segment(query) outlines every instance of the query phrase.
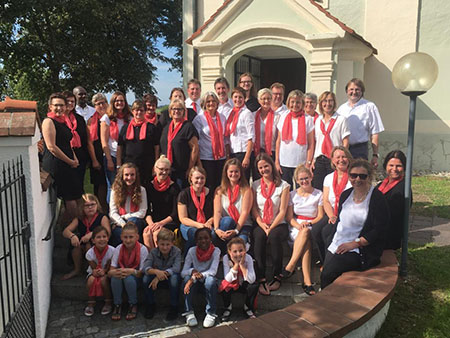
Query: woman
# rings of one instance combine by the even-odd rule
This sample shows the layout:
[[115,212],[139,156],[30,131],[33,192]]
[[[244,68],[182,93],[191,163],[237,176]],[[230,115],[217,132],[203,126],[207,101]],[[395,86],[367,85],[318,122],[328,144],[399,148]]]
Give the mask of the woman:
[[357,159],[349,167],[349,177],[352,187],[342,193],[339,203],[338,218],[337,225],[332,234],[332,241],[328,247],[321,276],[321,288],[324,289],[343,273],[347,271],[365,270],[378,264],[383,251],[387,227],[389,220],[389,210],[385,197],[378,189],[374,189],[371,184],[374,173],[373,167],[367,160]]
[[237,86],[241,87],[245,92],[245,104],[248,110],[252,112],[256,112],[260,107],[260,105],[256,97],[256,88],[254,85],[253,77],[252,77],[251,73],[247,72],[240,75],[239,80]]
[[[252,183],[253,197],[253,202],[252,215],[256,222],[253,232],[254,244],[254,256],[256,263],[256,274],[260,285],[259,288],[260,293],[264,295],[269,295],[271,291],[278,290],[281,284],[281,279],[283,251],[282,244],[288,237],[289,233],[288,226],[285,220],[286,213],[289,201],[289,184],[282,180],[271,157],[265,153],[261,153],[255,158],[255,163],[262,178]],[[266,270],[266,250],[267,244],[270,244],[273,268],[273,280],[267,285],[265,276]]]
[[171,118],[171,122],[165,126],[162,132],[160,141],[161,151],[168,159],[172,164],[172,169],[171,178],[178,184],[181,189],[187,187],[187,174],[192,167],[197,163],[199,150],[197,133],[192,123],[186,120],[184,116],[186,109],[184,102],[175,98],[169,105],[169,113]]
[[286,218],[290,226],[290,239],[293,243],[293,250],[292,255],[282,274],[286,278],[290,277],[295,272],[295,268],[299,259],[302,258],[303,285],[305,293],[309,295],[314,295],[315,291],[311,279],[311,253],[312,249],[311,240],[311,229],[323,218],[323,205],[322,192],[311,185],[312,177],[310,170],[301,165],[296,168],[294,177],[299,187],[296,191],[291,191],[289,204]]
[[228,138],[224,138],[224,133],[226,120],[225,116],[218,112],[219,100],[217,96],[214,92],[209,91],[204,94],[201,99],[201,107],[203,111],[195,117],[193,123],[199,135],[199,150],[201,163],[207,174],[207,185],[213,192],[220,185],[221,175],[227,154],[225,145],[228,143]]
[[334,146],[343,146],[348,148],[348,140],[350,133],[347,124],[346,118],[337,114],[335,111],[337,106],[335,94],[328,91],[326,91],[319,96],[319,110],[321,114],[315,123],[315,145],[314,160],[312,166],[314,174],[312,185],[316,188],[322,191],[324,177],[333,171],[330,164],[331,152]]
[[115,178],[117,166],[117,161],[116,159],[119,133],[124,124],[129,121],[131,114],[128,104],[123,93],[121,92],[115,92],[111,97],[109,106],[106,114],[102,116],[101,120],[100,134],[102,147],[104,154],[104,165],[107,184],[107,200],[109,204],[111,187]]
[[144,230],[144,244],[150,249],[154,248],[157,239],[157,235],[162,227],[165,227],[173,231],[178,227],[177,198],[180,191],[179,187],[170,178],[171,162],[162,154],[155,163],[154,167],[155,177],[147,186],[148,204],[148,212],[145,220],[148,225]]
[[248,182],[250,178],[251,159],[251,155],[253,147],[254,137],[255,132],[254,129],[254,116],[252,112],[245,107],[245,91],[239,87],[233,89],[231,96],[234,106],[227,120],[225,128],[225,136],[230,137],[230,151],[231,157],[239,159],[245,171],[245,178]]
[[44,120],[42,124],[42,130],[44,142],[43,169],[49,173],[52,177],[56,186],[57,197],[64,199],[67,215],[71,220],[77,216],[77,200],[82,196],[82,191],[75,168],[77,168],[79,164],[78,160],[71,146],[72,133],[68,125],[66,114],[66,97],[60,93],[52,93],[48,101],[49,107],[49,112]]
[[[160,116],[158,120],[158,125],[161,131],[162,130],[163,130],[165,126],[171,122],[171,118],[169,114],[169,109],[167,109],[162,111]],[[180,100],[184,102],[185,102],[186,98],[185,94],[182,88],[176,87],[171,90],[171,91],[169,99],[171,102],[176,99]],[[197,115],[195,111],[191,108],[186,108],[185,115],[184,115],[186,119],[190,122],[192,122],[196,116]]]
[[388,153],[384,161],[383,166],[387,174],[386,178],[375,187],[383,193],[387,201],[391,216],[386,235],[385,249],[397,249],[401,247],[401,242],[403,235],[403,223],[405,211],[405,200],[404,193],[405,187],[404,174],[404,170],[406,166],[406,156],[401,150],[395,150]]
[[158,101],[157,97],[155,95],[147,93],[143,95],[142,101],[144,102],[145,106],[145,120],[150,123],[156,126],[158,122],[158,115],[156,112]]
[[[260,106],[255,115],[255,132],[254,155],[255,156],[259,155],[259,153],[264,152],[270,155],[275,160],[275,151],[277,135],[277,125],[280,115],[274,112],[271,107],[272,103],[272,91],[266,87],[258,91],[258,99]],[[254,165],[252,175],[255,180],[260,178],[257,168]]]
[[135,164],[139,170],[142,184],[146,186],[151,178],[152,169],[159,152],[159,137],[156,126],[152,123],[148,122],[145,117],[145,105],[143,101],[137,100],[132,104],[131,110],[133,117],[130,122],[125,124],[122,128],[119,133],[117,152],[117,164],[119,167],[123,163],[130,162]]
[[288,113],[281,116],[277,125],[278,133],[276,144],[276,168],[281,174],[283,180],[290,184],[293,184],[293,174],[296,168],[299,164],[303,164],[309,169],[312,162],[314,149],[314,129],[313,120],[310,116],[306,116],[303,110],[304,100],[304,94],[299,90],[294,90],[289,93],[287,100]]
[[106,113],[108,106],[107,100],[104,94],[98,93],[92,97],[92,103],[95,108],[95,113],[91,116],[87,122],[87,125],[90,142],[92,142],[96,160],[100,167],[94,167],[94,161],[90,171],[90,178],[94,188],[94,194],[98,199],[103,210],[108,210],[106,199],[107,189],[105,171],[103,163],[103,152],[100,137],[100,120]]
[[222,180],[221,184],[216,191],[214,199],[214,225],[213,240],[215,245],[221,249],[222,254],[226,254],[226,243],[233,237],[238,236],[248,242],[252,224],[250,219],[250,215],[252,204],[252,192],[244,175],[244,171],[242,166],[238,159],[233,158],[226,161],[222,174]]
[[190,187],[183,189],[178,196],[178,214],[180,222],[180,229],[182,236],[186,242],[184,246],[184,256],[191,247],[195,246],[195,233],[197,229],[204,228],[213,229],[213,204],[214,194],[212,190],[205,186],[206,178],[206,171],[200,167],[194,166],[189,173],[189,179]]
[[140,185],[140,176],[136,166],[131,163],[124,163],[119,169],[115,180],[112,186],[111,195],[111,200],[109,204],[110,211],[109,215],[113,225],[111,241],[111,245],[115,247],[121,243],[122,228],[127,222],[131,221],[136,224],[140,235],[142,235],[144,224],[144,220],[147,210],[147,194],[145,188]]

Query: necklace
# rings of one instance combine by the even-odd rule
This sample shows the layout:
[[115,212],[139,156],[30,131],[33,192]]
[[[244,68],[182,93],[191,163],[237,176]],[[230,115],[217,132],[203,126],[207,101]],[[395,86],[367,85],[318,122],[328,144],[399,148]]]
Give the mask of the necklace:
[[354,192],[353,197],[353,201],[356,203],[360,203],[365,200],[366,197],[369,191],[368,189],[363,195],[362,197],[356,197]]

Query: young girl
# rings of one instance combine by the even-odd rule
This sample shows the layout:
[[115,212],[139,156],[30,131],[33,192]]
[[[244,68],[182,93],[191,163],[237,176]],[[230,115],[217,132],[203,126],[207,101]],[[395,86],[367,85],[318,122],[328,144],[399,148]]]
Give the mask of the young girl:
[[102,226],[108,231],[108,237],[111,232],[110,223],[108,217],[103,213],[99,202],[96,196],[91,194],[84,194],[82,197],[79,212],[80,217],[73,219],[71,223],[64,229],[63,234],[64,237],[70,239],[70,243],[71,253],[74,265],[74,270],[62,277],[62,280],[66,280],[72,278],[81,273],[82,261],[82,257],[91,247],[92,232],[97,226]]
[[231,294],[234,292],[246,293],[246,297],[244,307],[244,314],[249,318],[255,318],[254,311],[254,306],[258,291],[258,285],[255,283],[256,277],[253,265],[253,260],[251,256],[247,254],[244,240],[238,237],[234,237],[227,244],[228,254],[223,257],[223,265],[224,279],[219,287],[219,291],[222,295],[225,310],[224,311],[221,320],[223,322],[228,320],[231,314],[232,307],[231,300]]
[[85,257],[89,264],[87,271],[88,273],[87,284],[86,284],[89,296],[89,300],[84,312],[85,316],[92,316],[94,313],[95,302],[96,297],[105,296],[105,303],[101,311],[101,315],[108,315],[112,310],[112,303],[110,286],[107,274],[109,270],[114,251],[114,247],[108,245],[109,235],[107,229],[101,226],[97,226],[92,232],[92,241],[94,246],[88,250]]
[[220,249],[215,247],[212,243],[211,231],[207,228],[201,228],[196,231],[195,236],[196,245],[189,250],[186,256],[184,265],[180,275],[184,280],[185,308],[186,324],[191,327],[198,324],[196,317],[194,313],[192,303],[193,295],[198,288],[204,288],[207,302],[206,309],[206,316],[203,322],[203,327],[208,328],[214,326],[216,317],[216,308],[217,286],[216,275],[220,257]]

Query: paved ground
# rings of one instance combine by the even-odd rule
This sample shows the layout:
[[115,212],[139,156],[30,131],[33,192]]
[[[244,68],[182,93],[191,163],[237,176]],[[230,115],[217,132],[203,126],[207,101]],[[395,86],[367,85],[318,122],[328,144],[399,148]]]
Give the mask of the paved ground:
[[438,246],[443,246],[450,245],[450,220],[436,217],[411,216],[411,227],[409,237],[409,241],[413,243],[420,244],[433,243]]

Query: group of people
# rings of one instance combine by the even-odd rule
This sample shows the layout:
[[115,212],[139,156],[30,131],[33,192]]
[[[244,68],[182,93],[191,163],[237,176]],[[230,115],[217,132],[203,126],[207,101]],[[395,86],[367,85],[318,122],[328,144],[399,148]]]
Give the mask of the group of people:
[[[126,319],[135,319],[137,308],[136,289],[142,276],[146,286],[146,316],[152,317],[155,310],[153,291],[164,281],[171,289],[169,320],[177,317],[178,291],[182,278],[187,324],[193,326],[198,324],[192,309],[191,290],[205,287],[207,303],[204,327],[214,326],[216,318],[216,295],[219,289],[224,298],[223,320],[231,314],[230,291],[241,291],[247,294],[244,312],[250,317],[254,316],[256,294],[268,295],[279,288],[283,280],[292,276],[301,259],[304,291],[311,296],[316,293],[311,277],[311,256],[315,242],[322,263],[321,288],[325,288],[345,271],[366,269],[378,264],[383,250],[400,248],[403,207],[405,155],[399,149],[386,155],[384,162],[387,178],[375,188],[372,183],[378,162],[378,135],[384,128],[375,104],[363,98],[365,84],[359,79],[351,79],[346,87],[348,101],[338,108],[335,94],[327,91],[318,96],[295,89],[289,93],[284,106],[284,87],[280,82],[256,92],[251,74],[243,73],[229,98],[230,87],[226,78],[218,78],[214,83],[215,92],[209,91],[201,95],[201,83],[194,79],[188,82],[187,99],[182,88],[172,89],[168,110],[156,114],[157,98],[149,93],[134,102],[130,109],[123,93],[115,92],[108,103],[104,94],[95,94],[92,99],[95,109],[86,104],[86,90],[77,86],[73,92],[54,93],[50,96],[48,118],[43,121],[44,150],[43,166],[54,178],[58,195],[64,199],[67,211],[74,219],[64,231],[64,236],[70,239],[74,270],[63,278],[70,278],[81,272],[83,253],[90,264],[88,290],[103,290],[106,300],[102,313],[113,313],[113,319],[120,319],[123,285],[130,304]],[[82,195],[85,169],[90,158],[94,195]],[[292,255],[287,265],[283,267],[283,244],[286,240],[292,247]],[[220,256],[223,256],[224,279],[218,288],[216,276]],[[266,276],[266,260],[268,247],[272,260],[272,271]],[[93,295],[84,313],[93,314]],[[182,251],[172,244],[181,235],[182,239]],[[82,208],[77,210],[77,201],[82,197]],[[369,143],[373,149],[369,163]],[[114,304],[108,282],[110,277]]]

